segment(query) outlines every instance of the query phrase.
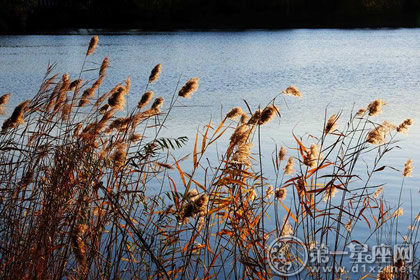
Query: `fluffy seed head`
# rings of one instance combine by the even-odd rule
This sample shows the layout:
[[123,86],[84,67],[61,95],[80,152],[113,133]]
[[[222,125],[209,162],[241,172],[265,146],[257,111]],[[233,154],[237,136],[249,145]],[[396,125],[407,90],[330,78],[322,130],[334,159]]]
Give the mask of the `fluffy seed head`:
[[6,105],[8,102],[10,98],[10,95],[12,94],[8,93],[3,95],[0,97],[0,105]]
[[282,146],[280,149],[278,157],[279,157],[279,160],[285,160],[287,153],[285,147]]
[[241,124],[245,124],[249,118],[249,117],[244,111],[241,115],[240,122]]
[[325,134],[328,134],[332,132],[337,129],[337,125],[336,125],[338,118],[336,114],[333,114],[328,120],[325,128],[324,131]]
[[323,201],[326,202],[332,198],[335,197],[336,194],[338,190],[335,186],[331,186],[333,187],[328,188],[325,192],[323,196]]
[[408,128],[413,124],[413,120],[411,119],[407,119],[405,120],[399,125],[398,126],[396,129],[398,133],[406,133],[408,132]]
[[161,64],[157,64],[152,70],[150,75],[149,78],[149,83],[152,83],[158,79],[161,72]]
[[181,97],[186,98],[190,98],[193,93],[198,89],[198,84],[200,79],[198,77],[194,77],[187,81],[185,85],[181,88],[178,94]]
[[233,108],[226,114],[226,118],[234,120],[235,119],[242,115],[243,113],[242,109],[239,107],[235,107]]
[[385,267],[377,274],[377,280],[392,280],[394,278],[393,271],[393,266],[389,265]]
[[14,110],[10,118],[6,119],[3,124],[2,129],[2,131],[5,131],[10,128],[14,128],[21,124],[24,124],[24,114],[30,102],[30,100],[26,100],[17,106]]
[[251,153],[251,148],[253,144],[251,143],[240,143],[237,150],[234,154],[231,162],[237,164],[242,164],[248,166],[252,165],[251,164],[249,157]]
[[118,144],[114,152],[111,156],[110,159],[113,163],[115,168],[118,169],[125,165],[126,157],[126,153],[127,145],[125,144]]
[[117,91],[111,95],[111,96],[108,100],[108,104],[114,109],[123,111],[124,110],[125,102],[125,97],[126,91],[124,87],[119,87]]
[[293,228],[289,222],[285,219],[284,219],[280,234],[282,236],[289,236],[293,235]]
[[273,119],[275,115],[278,110],[274,105],[270,105],[265,108],[264,109],[261,113],[261,115],[258,123],[259,125],[263,125],[269,122]]
[[318,150],[318,146],[315,144],[311,144],[309,150],[307,150],[303,163],[308,166],[312,168],[315,168],[317,165],[317,161],[321,160],[320,159],[320,156]]
[[349,232],[351,232],[351,228],[352,228],[353,221],[350,219],[345,225],[345,229]]
[[362,108],[358,110],[356,114],[358,117],[362,117],[367,110],[364,108]]
[[269,185],[266,191],[266,197],[269,198],[274,194],[274,187],[271,185]]
[[366,141],[369,143],[379,145],[384,143],[386,137],[391,131],[395,129],[394,125],[386,121],[385,121],[380,125],[379,125],[372,130],[368,133]]
[[99,40],[98,35],[97,37],[96,35],[92,37],[90,41],[88,49],[86,55],[88,56],[92,54],[95,50],[97,46]]
[[161,110],[161,108],[164,102],[164,98],[160,97],[159,97],[155,99],[151,107],[152,111],[153,110],[157,113],[159,113]]
[[294,86],[289,86],[289,87],[284,90],[283,90],[282,94],[284,95],[288,95],[295,96],[299,98],[302,98],[302,95],[300,91]]
[[382,110],[382,106],[386,104],[380,99],[378,99],[373,101],[368,105],[367,109],[369,112],[369,116],[374,116],[380,114]]
[[99,73],[100,76],[104,76],[106,75],[106,71],[109,65],[109,58],[107,57],[105,57],[101,65]]
[[403,209],[404,208],[400,207],[394,211],[392,215],[393,218],[402,216],[403,214]]
[[280,201],[281,200],[285,200],[287,192],[287,189],[283,188],[277,188],[275,192],[275,198]]
[[382,193],[383,189],[383,187],[379,187],[373,194],[372,197],[375,199],[377,199],[380,194]]
[[81,84],[82,86],[83,80],[81,79],[77,79],[73,81],[72,81],[69,86],[68,90],[74,90],[78,88],[80,88]]
[[404,166],[403,175],[405,177],[411,177],[413,168],[412,161],[410,158],[409,160],[407,160]]
[[153,91],[148,91],[143,94],[141,99],[138,104],[137,108],[140,109],[141,109],[149,103],[153,97],[154,93]]
[[259,109],[257,109],[254,113],[249,120],[247,124],[250,125],[254,125],[259,123],[261,118],[261,113],[263,112]]
[[294,167],[294,159],[293,157],[289,157],[288,161],[284,169],[284,171],[285,175],[289,175],[295,172]]

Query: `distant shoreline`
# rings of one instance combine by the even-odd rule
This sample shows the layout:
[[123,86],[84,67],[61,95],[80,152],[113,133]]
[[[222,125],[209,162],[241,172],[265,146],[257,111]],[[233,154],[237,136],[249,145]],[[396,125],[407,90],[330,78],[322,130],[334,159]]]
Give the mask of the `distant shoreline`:
[[387,30],[410,29],[419,29],[420,26],[381,26],[375,27],[369,26],[347,27],[326,27],[282,27],[277,28],[271,27],[249,28],[168,28],[152,29],[130,28],[70,28],[51,30],[36,30],[28,32],[0,32],[0,36],[7,35],[138,35],[154,33],[165,33],[188,32],[227,32],[225,33],[234,32],[251,32],[268,31],[266,32],[275,31],[298,30],[323,30],[321,29],[330,30]]

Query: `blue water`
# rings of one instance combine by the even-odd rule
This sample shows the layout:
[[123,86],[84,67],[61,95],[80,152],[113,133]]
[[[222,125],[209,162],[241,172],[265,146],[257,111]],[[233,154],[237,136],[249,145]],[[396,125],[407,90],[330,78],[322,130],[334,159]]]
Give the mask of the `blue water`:
[[[303,93],[304,99],[287,98],[287,105],[279,98],[281,118],[262,128],[262,149],[264,153],[263,163],[268,177],[272,175],[271,154],[276,144],[296,147],[291,132],[303,136],[308,133],[320,136],[326,107],[330,113],[343,109],[342,126],[353,105],[357,109],[378,98],[386,101],[383,114],[375,118],[378,122],[385,120],[398,123],[409,117],[414,119],[414,125],[407,136],[399,137],[401,149],[395,150],[385,158],[384,164],[400,169],[408,158],[412,158],[414,167],[413,177],[406,179],[402,198],[405,214],[400,221],[402,227],[408,227],[410,215],[416,215],[420,209],[419,180],[420,172],[420,47],[420,29],[367,30],[295,30],[273,31],[143,33],[117,35],[101,35],[98,50],[88,59],[87,68],[96,68],[104,56],[109,56],[111,65],[104,88],[109,88],[131,75],[132,89],[128,99],[129,106],[137,103],[144,89],[151,69],[158,63],[162,63],[162,73],[158,81],[151,86],[155,92],[169,100],[179,79],[182,84],[191,77],[201,77],[199,89],[190,100],[182,100],[169,118],[168,126],[162,135],[187,136],[192,140],[182,153],[187,154],[191,152],[196,129],[211,120],[218,122],[232,106],[245,106],[243,99],[254,109],[267,103],[289,85],[296,85]],[[90,36],[74,35],[56,36],[0,36],[0,93],[11,92],[12,96],[7,112],[11,112],[15,104],[34,95],[43,77],[48,62],[57,63],[56,72],[68,72],[72,78],[78,76]],[[385,184],[385,195],[392,205],[396,205],[402,179],[400,173],[386,168],[373,182]],[[189,163],[184,168],[192,168]],[[362,167],[357,171],[364,172]],[[226,138],[220,140],[226,143]]]

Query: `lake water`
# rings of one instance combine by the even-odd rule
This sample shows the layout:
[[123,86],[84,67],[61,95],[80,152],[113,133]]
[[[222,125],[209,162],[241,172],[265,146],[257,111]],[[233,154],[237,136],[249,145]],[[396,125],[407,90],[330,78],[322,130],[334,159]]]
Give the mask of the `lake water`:
[[[389,155],[384,163],[400,169],[408,158],[412,158],[415,167],[412,178],[406,179],[402,205],[407,209],[401,226],[408,226],[411,206],[415,216],[420,208],[419,182],[420,168],[420,29],[366,30],[295,30],[272,31],[216,32],[132,33],[121,35],[106,34],[101,36],[98,49],[90,59],[86,67],[97,67],[93,62],[100,63],[103,57],[110,56],[110,67],[104,88],[108,88],[130,75],[132,79],[132,90],[128,98],[129,104],[136,104],[144,90],[150,70],[158,63],[162,63],[162,74],[158,81],[150,87],[158,94],[169,100],[180,77],[183,84],[189,77],[200,77],[200,87],[191,100],[182,100],[183,107],[177,107],[171,116],[166,135],[194,138],[196,129],[211,118],[216,121],[233,106],[245,107],[242,99],[246,99],[255,110],[259,105],[263,106],[290,84],[297,86],[305,97],[301,100],[287,97],[288,106],[281,106],[282,119],[263,128],[264,165],[268,173],[272,170],[270,157],[276,143],[293,147],[292,130],[298,135],[310,133],[319,135],[322,128],[325,107],[330,113],[343,109],[346,117],[354,104],[357,109],[365,106],[372,100],[380,98],[386,101],[384,113],[376,119],[399,123],[409,117],[414,119],[414,125],[407,136],[400,137],[401,150],[397,150]],[[76,35],[56,36],[0,36],[0,93],[9,92],[13,94],[8,112],[19,102],[35,94],[49,61],[57,63],[56,72],[67,72],[73,77],[78,76],[90,36]],[[401,182],[401,174],[386,168],[380,175],[379,183],[386,183],[385,190],[386,197],[395,205]],[[183,154],[191,153],[192,139]]]

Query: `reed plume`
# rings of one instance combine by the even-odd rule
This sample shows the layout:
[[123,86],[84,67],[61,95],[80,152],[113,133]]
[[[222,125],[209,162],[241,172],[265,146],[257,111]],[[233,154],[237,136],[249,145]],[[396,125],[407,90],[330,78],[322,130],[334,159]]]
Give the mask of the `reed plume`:
[[373,194],[372,197],[375,199],[377,199],[382,192],[383,191],[383,187],[379,187]]
[[151,107],[151,110],[155,113],[160,113],[161,109],[161,106],[162,108],[164,102],[164,98],[160,97],[159,97],[155,99]]
[[266,193],[266,198],[270,198],[275,192],[274,191],[274,187],[271,185],[270,184],[267,188]]
[[281,94],[285,95],[289,95],[294,96],[300,98],[302,98],[302,95],[300,91],[294,86],[290,86],[281,92],[283,93]]
[[150,75],[149,78],[149,83],[152,83],[158,79],[161,72],[161,64],[157,64],[152,70]]
[[73,91],[71,90],[75,90],[81,87],[83,83],[83,80],[81,79],[77,79],[73,81],[72,81],[69,86],[68,89],[68,90]]
[[105,57],[101,65],[99,73],[100,76],[104,76],[106,75],[106,71],[109,65],[109,60],[108,56],[106,57]]
[[238,144],[246,142],[253,128],[246,124],[242,124],[237,127],[232,135],[231,134],[230,141],[230,146],[232,147]]
[[338,116],[336,114],[332,114],[334,115],[331,115],[327,122],[326,127],[325,125],[324,133],[327,134],[328,134],[336,130],[337,128],[337,124]]
[[285,147],[282,146],[280,149],[278,157],[280,161],[285,160],[287,153]]
[[142,97],[137,106],[138,109],[142,109],[144,107],[150,102],[153,97],[154,93],[153,91],[146,91],[142,96]]
[[320,155],[318,151],[318,146],[315,144],[311,144],[310,148],[306,152],[306,156],[305,154],[303,163],[308,166],[312,168],[315,168],[317,165],[317,161],[320,160]]
[[116,146],[116,147],[113,154],[111,155],[110,160],[113,164],[115,169],[118,169],[124,166],[126,161],[126,155],[127,145],[123,143],[121,143]]
[[404,208],[400,207],[394,211],[392,215],[393,218],[399,217],[403,215],[403,209]]
[[367,110],[368,112],[369,110],[369,116],[374,116],[380,114],[382,110],[382,106],[386,104],[380,99],[378,99],[373,101],[368,105]]
[[413,124],[413,120],[410,118],[405,120],[401,123],[401,124],[397,126],[396,131],[399,133],[406,133],[408,132],[408,128]]
[[358,117],[362,117],[365,113],[367,110],[368,109],[362,108],[358,110],[356,114]]
[[5,94],[0,97],[0,106],[6,105],[8,102],[10,98],[11,94],[9,93]]
[[86,55],[87,56],[91,55],[95,50],[97,46],[99,39],[99,37],[95,35],[95,36],[92,37],[90,41]]
[[72,235],[73,251],[77,261],[80,266],[82,274],[85,274],[87,269],[86,247],[83,237],[84,234],[87,229],[87,225],[83,224],[78,224],[80,225],[76,225]]
[[247,113],[243,112],[241,115],[240,122],[242,124],[244,124],[248,121],[249,117]]
[[395,129],[394,125],[386,121],[384,121],[384,122],[376,127],[368,133],[366,141],[369,143],[379,145],[385,142],[386,137],[391,131]]
[[236,119],[243,114],[243,112],[241,108],[239,107],[235,107],[233,108],[226,114],[226,118],[234,120]]
[[263,125],[271,121],[274,117],[276,113],[277,111],[278,113],[278,107],[277,109],[274,105],[270,105],[265,108],[262,110],[260,118],[258,122],[259,125]]
[[251,143],[240,143],[237,150],[234,154],[232,158],[232,163],[238,164],[242,164],[248,166],[252,165],[251,164],[249,157],[251,153],[251,147],[254,145]]
[[281,226],[280,236],[289,236],[293,235],[294,231],[293,232],[293,227],[291,225],[286,219],[286,217],[283,221],[282,228]]
[[180,97],[187,98],[191,98],[191,95],[198,89],[198,85],[200,78],[196,77],[194,77],[187,81],[185,85],[181,88],[178,94]]
[[332,198],[334,198],[338,190],[335,186],[333,186],[329,188],[324,192],[323,197],[322,201],[326,202]]
[[260,121],[262,111],[259,109],[257,109],[248,121],[247,125],[254,125],[259,123]]
[[4,132],[9,129],[11,128],[15,128],[19,125],[24,123],[24,114],[30,102],[30,100],[26,100],[17,106],[14,110],[10,118],[6,119],[3,123],[2,128],[2,132]]
[[287,189],[283,188],[277,188],[275,192],[275,198],[280,201],[286,199]]
[[294,159],[293,157],[289,157],[288,161],[284,169],[284,173],[285,175],[289,175],[295,172],[294,167]]
[[118,110],[124,111],[125,104],[125,100],[126,90],[124,87],[119,87],[116,92],[112,94],[110,98],[108,99],[108,103],[113,109]]
[[413,168],[412,162],[413,162],[410,158],[409,161],[408,159],[404,165],[403,174],[404,177],[411,177]]
[[5,111],[4,109],[6,104],[8,103],[10,97],[10,93],[9,93],[2,95],[0,98],[0,116],[3,115],[4,115]]

